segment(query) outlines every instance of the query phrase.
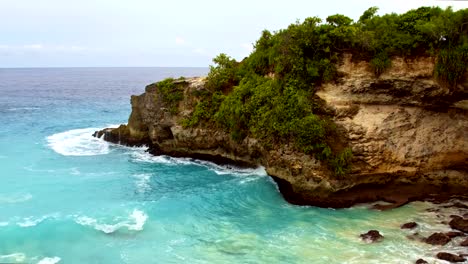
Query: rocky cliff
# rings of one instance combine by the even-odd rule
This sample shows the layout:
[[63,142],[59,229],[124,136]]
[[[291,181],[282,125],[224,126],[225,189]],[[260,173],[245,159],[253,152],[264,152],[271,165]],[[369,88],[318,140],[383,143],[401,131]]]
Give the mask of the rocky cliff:
[[316,94],[324,101],[327,112],[331,113],[340,133],[337,142],[346,142],[352,149],[354,157],[351,172],[343,178],[336,178],[323,163],[311,156],[295,151],[291,145],[281,145],[266,149],[256,139],[247,137],[240,142],[234,141],[228,133],[213,126],[201,126],[193,128],[184,128],[181,121],[190,115],[198,99],[196,94],[205,89],[203,78],[192,78],[175,81],[176,85],[183,89],[184,99],[178,103],[178,114],[173,114],[165,103],[156,84],[148,85],[144,94],[131,97],[132,111],[128,124],[115,129],[105,129],[95,134],[111,142],[132,145],[149,145],[151,153],[207,159],[220,162],[229,162],[247,166],[264,166],[268,174],[275,179],[284,197],[292,203],[332,207],[347,207],[356,203],[383,200],[398,204],[431,196],[445,196],[468,193],[468,81],[451,88],[439,84],[433,77],[434,58],[418,58],[413,60],[393,58],[392,67],[377,78],[369,69],[368,63],[363,61],[353,62],[351,55],[345,55],[338,68],[341,78],[335,82],[324,84]]

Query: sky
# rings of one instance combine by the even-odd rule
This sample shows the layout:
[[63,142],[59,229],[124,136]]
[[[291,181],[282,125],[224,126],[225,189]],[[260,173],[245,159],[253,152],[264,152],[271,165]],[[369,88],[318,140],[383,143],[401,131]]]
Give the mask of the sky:
[[0,0],[0,68],[17,67],[148,67],[152,66],[171,67],[206,67],[212,63],[211,59],[220,53],[225,53],[239,60],[249,55],[262,30],[266,29],[273,31],[286,27],[297,20],[302,20],[308,17],[317,16],[323,19],[330,15],[340,13],[357,20],[366,9],[372,6],[380,7],[378,14],[399,13],[422,6],[452,6],[456,10],[468,7],[468,1],[398,0],[322,0],[318,1],[306,0],[234,0],[228,1],[214,0],[22,0]]

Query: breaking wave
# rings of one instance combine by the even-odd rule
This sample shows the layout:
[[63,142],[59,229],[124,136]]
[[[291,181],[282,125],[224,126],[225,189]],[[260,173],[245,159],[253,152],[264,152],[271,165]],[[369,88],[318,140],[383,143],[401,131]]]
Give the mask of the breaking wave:
[[127,219],[118,222],[114,224],[107,224],[103,222],[93,218],[86,216],[80,216],[74,221],[80,225],[93,227],[96,230],[101,231],[107,234],[112,233],[120,229],[125,227],[131,231],[139,231],[143,230],[144,225],[149,216],[141,210],[135,209],[129,216]]
[[4,195],[0,195],[0,204],[5,204],[20,203],[25,202],[31,200],[33,196],[29,193],[24,193],[26,194],[20,194]]
[[61,258],[56,256],[54,257],[46,257],[40,260],[37,264],[55,264],[59,262],[60,262]]
[[100,138],[97,138],[92,136],[95,131],[101,128],[85,128],[83,129],[76,129],[70,130],[63,132],[54,134],[48,137],[47,138],[48,146],[58,153],[65,156],[88,156],[108,154],[109,152],[109,143]]
[[191,165],[202,166],[213,171],[219,175],[227,175],[227,174],[239,176],[268,176],[264,168],[265,167],[250,168],[240,167],[232,165],[219,165],[209,161],[200,160],[189,158],[176,158],[168,156],[163,155],[155,156],[147,152],[142,148],[133,148],[131,152],[130,151],[131,160],[135,162],[148,163],[156,163],[163,164],[171,166],[186,165]]

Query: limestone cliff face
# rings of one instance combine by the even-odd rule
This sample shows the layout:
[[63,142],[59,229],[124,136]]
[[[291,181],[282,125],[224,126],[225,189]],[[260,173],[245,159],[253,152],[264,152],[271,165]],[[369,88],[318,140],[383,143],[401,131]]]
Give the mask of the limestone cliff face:
[[182,119],[190,115],[198,99],[193,95],[204,88],[204,78],[192,78],[179,81],[175,84],[184,88],[184,99],[179,104],[179,114],[171,114],[154,84],[147,86],[146,92],[138,96],[131,96],[132,110],[128,125],[113,129],[107,129],[97,133],[109,141],[132,145],[149,144],[151,153],[191,157],[224,162],[232,162],[244,165],[263,165],[268,173],[276,180],[285,198],[294,203],[333,207],[346,207],[358,202],[376,201],[380,199],[400,203],[434,194],[468,194],[468,106],[468,82],[463,83],[451,89],[437,83],[432,76],[434,63],[432,58],[420,58],[413,60],[393,59],[391,68],[377,78],[370,72],[368,62],[353,62],[351,56],[347,54],[338,69],[342,77],[336,82],[323,85],[316,94],[326,102],[326,106],[334,115],[334,120],[343,136],[339,141],[347,141],[352,148],[354,157],[351,173],[342,179],[335,178],[326,166],[311,156],[296,152],[289,145],[274,146],[272,150],[266,150],[256,139],[247,137],[241,142],[234,141],[228,133],[214,127],[183,128],[180,124]]

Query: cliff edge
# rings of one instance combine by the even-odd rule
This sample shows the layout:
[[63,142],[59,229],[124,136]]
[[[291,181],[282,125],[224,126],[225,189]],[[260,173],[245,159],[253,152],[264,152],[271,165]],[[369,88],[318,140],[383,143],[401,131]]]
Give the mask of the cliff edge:
[[264,166],[268,174],[274,178],[286,200],[292,203],[340,208],[363,202],[382,200],[400,205],[412,200],[430,197],[434,198],[467,193],[468,185],[468,78],[451,88],[440,84],[433,78],[434,58],[422,57],[414,59],[393,58],[391,67],[377,78],[369,69],[369,63],[364,61],[353,61],[351,54],[345,54],[337,69],[340,77],[336,81],[322,84],[316,94],[324,103],[324,108],[330,115],[338,130],[336,142],[344,142],[352,148],[353,156],[350,172],[343,177],[337,178],[324,163],[313,156],[298,152],[294,147],[287,144],[266,147],[255,138],[247,137],[239,141],[234,140],[229,133],[214,125],[209,126],[183,127],[183,120],[190,116],[201,97],[197,96],[206,89],[204,78],[177,79],[173,82],[183,94],[183,99],[176,104],[176,111],[166,102],[156,84],[147,85],[145,93],[131,98],[132,111],[128,123],[117,128],[98,131],[94,135],[111,142],[129,145],[148,145],[151,154],[199,158],[225,163],[233,163],[245,166]]

